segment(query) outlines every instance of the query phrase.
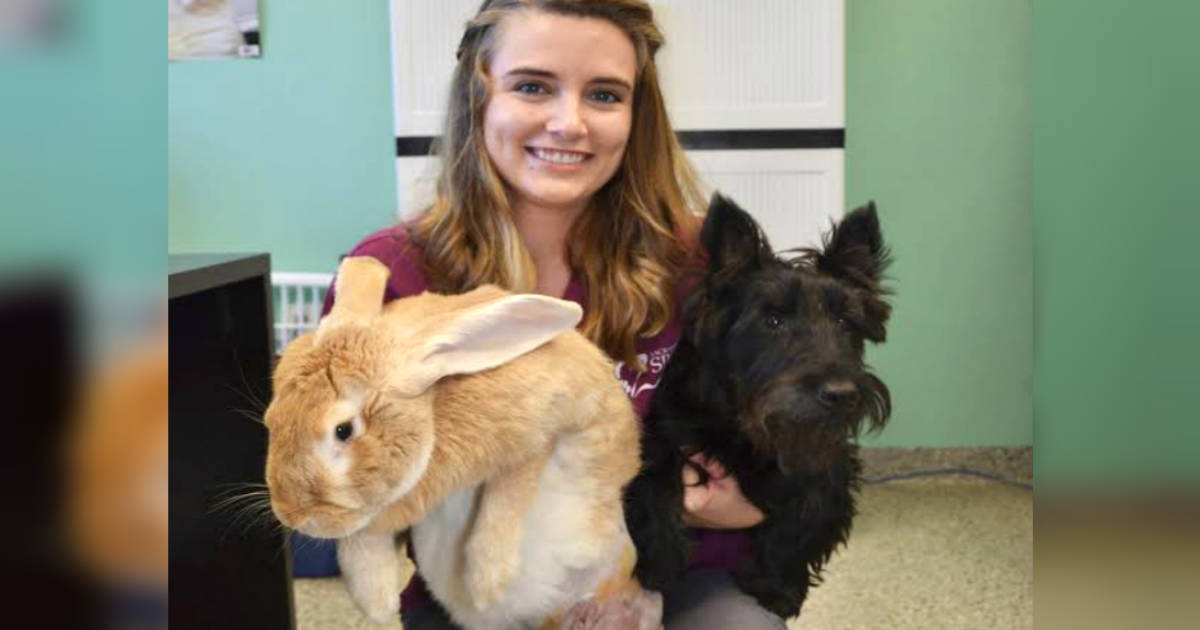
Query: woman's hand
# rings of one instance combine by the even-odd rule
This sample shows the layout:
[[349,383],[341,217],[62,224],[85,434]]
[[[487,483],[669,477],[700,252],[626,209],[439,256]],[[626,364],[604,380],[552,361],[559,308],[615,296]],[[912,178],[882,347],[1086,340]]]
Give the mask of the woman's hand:
[[662,629],[662,598],[661,593],[634,588],[619,592],[602,601],[593,597],[576,604],[569,609],[560,627],[571,630],[615,630]]
[[719,462],[699,453],[688,458],[690,462],[704,469],[709,477],[707,483],[701,485],[699,473],[690,465],[685,464],[682,471],[684,490],[684,523],[689,526],[710,529],[741,529],[758,525],[765,518],[763,512],[743,495],[735,477],[727,472]]

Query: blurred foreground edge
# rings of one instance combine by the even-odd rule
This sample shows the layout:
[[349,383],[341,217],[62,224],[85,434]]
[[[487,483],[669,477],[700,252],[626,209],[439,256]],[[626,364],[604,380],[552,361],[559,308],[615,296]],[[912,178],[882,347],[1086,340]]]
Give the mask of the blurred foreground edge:
[[62,448],[71,430],[71,419],[79,391],[80,371],[77,305],[68,275],[54,270],[16,273],[9,271],[0,278],[0,329],[5,336],[5,352],[0,364],[0,400],[4,400],[4,439],[0,440],[0,461],[4,471],[0,500],[6,514],[0,520],[0,570],[9,577],[2,592],[8,611],[36,611],[36,628],[104,628],[105,604],[98,584],[86,574],[68,546],[63,526],[68,482]]

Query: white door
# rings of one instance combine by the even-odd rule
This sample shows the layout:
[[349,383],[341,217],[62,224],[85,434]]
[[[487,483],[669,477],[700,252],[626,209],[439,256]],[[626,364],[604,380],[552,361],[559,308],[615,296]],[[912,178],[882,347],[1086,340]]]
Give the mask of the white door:
[[[673,124],[708,187],[722,190],[758,218],[776,249],[816,244],[832,218],[840,216],[844,207],[844,0],[652,0],[666,43],[658,56],[664,92]],[[464,24],[478,8],[481,0],[392,0],[393,77],[399,209],[406,217],[425,205],[432,196],[433,160],[427,156],[428,140],[440,132],[443,106]]]

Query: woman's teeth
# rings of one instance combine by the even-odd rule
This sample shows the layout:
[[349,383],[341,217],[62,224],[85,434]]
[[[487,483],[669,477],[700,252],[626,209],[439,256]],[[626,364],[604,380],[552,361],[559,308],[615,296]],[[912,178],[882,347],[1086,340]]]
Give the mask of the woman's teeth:
[[565,152],[555,151],[538,148],[534,148],[532,151],[537,158],[548,161],[561,164],[573,164],[581,162],[587,157],[586,154],[570,152]]

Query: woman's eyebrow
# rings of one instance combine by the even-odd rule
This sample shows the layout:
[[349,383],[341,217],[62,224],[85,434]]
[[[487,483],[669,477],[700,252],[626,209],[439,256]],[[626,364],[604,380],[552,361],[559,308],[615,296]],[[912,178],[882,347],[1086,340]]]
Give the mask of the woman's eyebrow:
[[617,86],[629,91],[632,91],[632,87],[628,82],[623,79],[615,77],[596,77],[589,82],[592,84],[604,84]]
[[556,75],[552,72],[542,69],[527,67],[518,67],[507,72],[503,75],[505,78],[516,75],[521,75],[532,76],[555,79]]
[[[530,76],[549,79],[555,79],[558,77],[553,72],[543,69],[531,67],[519,67],[508,71],[502,76],[505,78],[516,76]],[[628,90],[632,91],[632,87],[629,82],[618,77],[601,76],[591,79],[588,84],[606,84],[618,86]]]

